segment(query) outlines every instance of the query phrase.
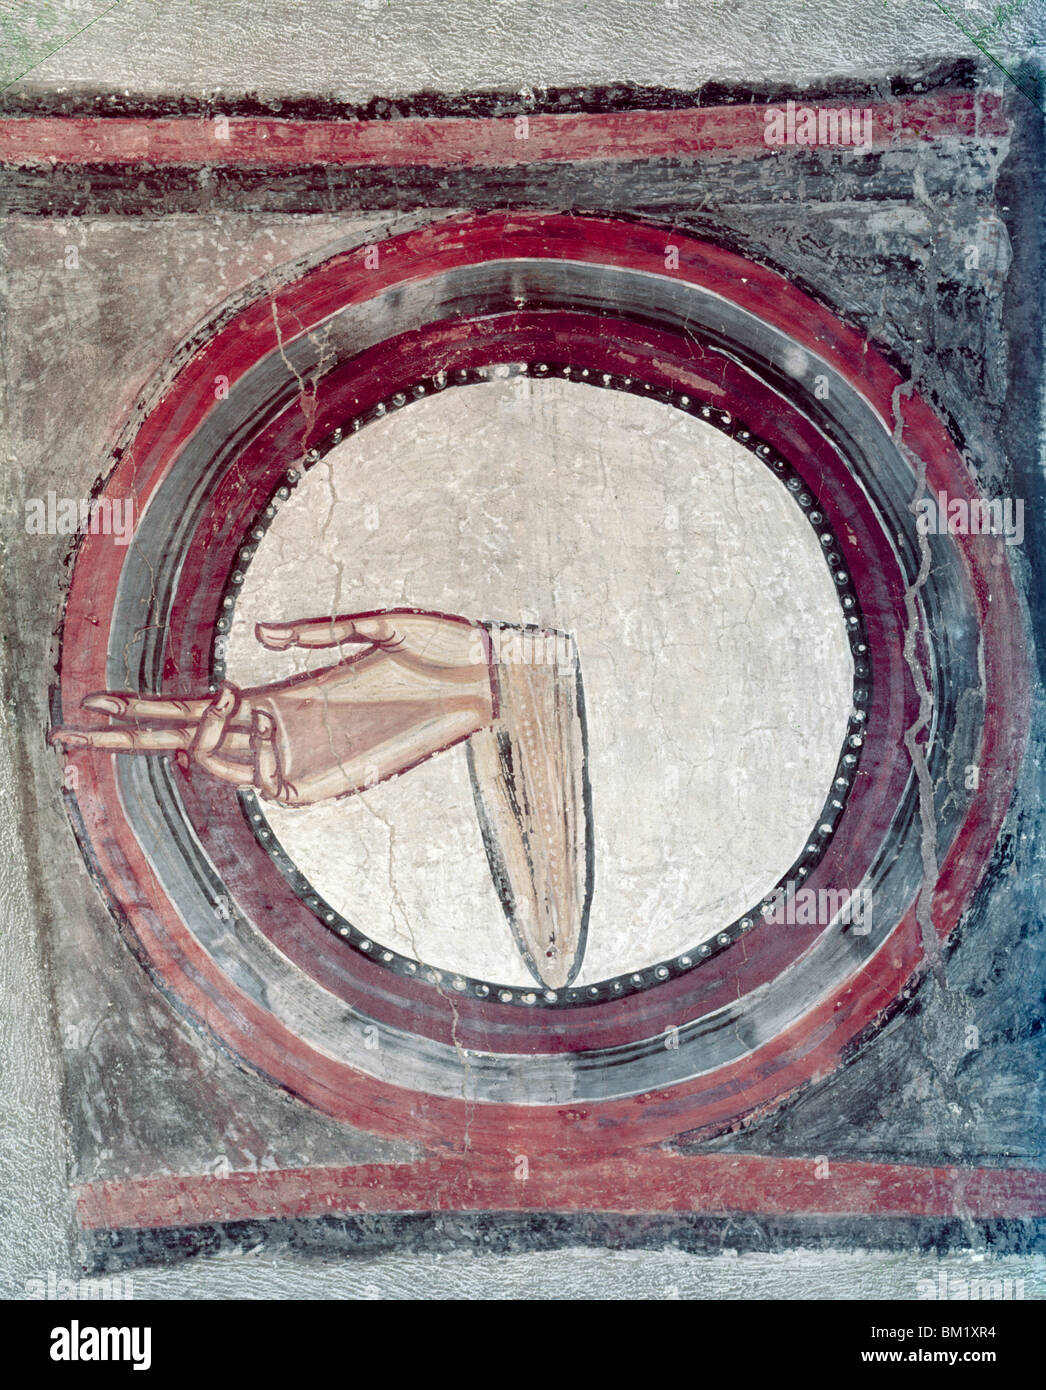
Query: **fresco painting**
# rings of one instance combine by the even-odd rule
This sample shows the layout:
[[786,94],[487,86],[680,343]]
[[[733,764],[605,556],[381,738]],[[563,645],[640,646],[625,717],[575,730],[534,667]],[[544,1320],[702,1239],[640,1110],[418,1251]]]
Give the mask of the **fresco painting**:
[[[1036,647],[1041,471],[1031,413],[1038,396],[1030,102],[989,63],[951,61],[793,90],[785,86],[421,94],[386,110],[284,105],[9,99],[0,123],[9,199],[9,376],[30,382],[11,410],[20,470],[8,574],[22,811],[63,1052],[71,1226],[83,1268],[102,1274],[247,1249],[338,1254],[471,1247],[485,1229],[510,1250],[561,1247],[943,1250],[972,1239],[1018,1255],[1041,1250],[1041,907],[1035,900],[1042,732]],[[44,352],[30,318],[65,313],[65,340]]]

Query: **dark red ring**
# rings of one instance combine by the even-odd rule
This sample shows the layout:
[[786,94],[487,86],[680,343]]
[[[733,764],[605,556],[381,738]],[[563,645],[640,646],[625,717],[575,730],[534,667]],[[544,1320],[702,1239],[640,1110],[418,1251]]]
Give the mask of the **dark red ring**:
[[[645,1096],[572,1108],[483,1105],[439,1099],[376,1081],[317,1053],[230,985],[166,908],[159,887],[120,818],[110,759],[87,753],[72,755],[81,772],[80,807],[96,870],[110,886],[122,879],[138,884],[133,898],[118,905],[155,979],[246,1062],[330,1114],[377,1132],[425,1138],[442,1145],[468,1130],[470,1146],[512,1151],[520,1145],[567,1153],[647,1143],[687,1130],[716,1127],[767,1108],[812,1078],[826,1073],[887,1010],[924,964],[919,932],[911,911],[882,950],[842,988],[752,1055],[709,1076]],[[1026,735],[1028,706],[1022,618],[1006,567],[990,572],[969,538],[957,538],[982,632],[990,698],[981,749],[982,787],[942,865],[935,903],[935,926],[942,937],[951,930],[979,881],[1008,805]],[[665,237],[663,230],[596,219],[520,214],[455,218],[387,243],[383,282],[493,255],[557,256],[661,269]],[[832,363],[890,421],[897,374],[862,338],[777,275],[728,252],[672,235],[680,253],[680,274],[741,303]],[[223,368],[232,382],[275,343],[270,301],[252,305],[200,349],[147,419],[107,487],[110,496],[136,495],[140,509],[213,396],[213,379]],[[81,695],[104,684],[104,624],[115,594],[121,556],[92,536],[81,547],[67,605],[61,670],[64,717],[74,719]],[[338,304],[379,291],[375,275],[351,276],[352,254],[323,265],[278,295],[276,312],[297,331]],[[927,462],[927,487],[970,499],[975,493],[952,441],[927,405],[913,394],[900,400],[902,435],[909,448]]]

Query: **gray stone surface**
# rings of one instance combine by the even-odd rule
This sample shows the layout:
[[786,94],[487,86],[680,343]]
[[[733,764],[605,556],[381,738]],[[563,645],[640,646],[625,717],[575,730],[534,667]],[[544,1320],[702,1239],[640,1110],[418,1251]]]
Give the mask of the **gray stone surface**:
[[[998,6],[985,0],[939,6],[931,0],[879,0],[833,6],[810,0],[573,0],[347,0],[303,5],[296,0],[117,0],[83,0],[74,8],[8,0],[1,8],[7,81],[39,86],[158,93],[258,92],[265,95],[324,94],[355,102],[382,95],[623,82],[688,89],[709,81],[784,79],[801,84],[833,74],[882,69],[926,55],[976,53],[971,36],[993,22]],[[1042,35],[1042,4],[1033,0],[1013,8],[988,43],[993,52],[1008,53]]]

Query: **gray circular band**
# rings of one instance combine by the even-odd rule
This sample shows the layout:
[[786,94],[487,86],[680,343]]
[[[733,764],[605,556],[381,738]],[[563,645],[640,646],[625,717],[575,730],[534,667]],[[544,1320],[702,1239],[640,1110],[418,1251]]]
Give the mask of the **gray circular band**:
[[[449,318],[495,312],[522,297],[529,306],[612,313],[694,334],[727,353],[801,411],[843,453],[894,547],[899,568],[908,585],[914,584],[923,545],[932,551],[930,575],[916,596],[921,630],[931,633],[933,721],[927,746],[938,843],[948,844],[968,805],[968,796],[948,771],[975,761],[984,697],[978,666],[978,632],[949,537],[917,534],[909,505],[916,487],[911,465],[871,406],[828,363],[805,352],[798,372],[796,345],[785,334],[723,298],[676,278],[571,262],[507,260],[462,267],[347,308],[254,366],[201,423],[143,514],[126,559],[112,623],[107,677],[111,688],[157,691],[161,683],[164,637],[183,555],[211,487],[252,433],[296,397],[302,375],[375,346],[390,336]],[[866,936],[835,923],[777,979],[710,1016],[680,1019],[670,1048],[662,1034],[617,1047],[537,1056],[464,1050],[398,1029],[359,1014],[292,964],[239,911],[188,821],[166,759],[116,759],[124,812],[173,904],[200,944],[229,978],[311,1046],[371,1076],[413,1089],[460,1099],[540,1105],[628,1096],[691,1079],[737,1060],[781,1032],[879,951],[922,884],[922,825],[913,773],[864,885],[873,894],[873,921]],[[826,397],[814,396],[815,375],[829,383]]]

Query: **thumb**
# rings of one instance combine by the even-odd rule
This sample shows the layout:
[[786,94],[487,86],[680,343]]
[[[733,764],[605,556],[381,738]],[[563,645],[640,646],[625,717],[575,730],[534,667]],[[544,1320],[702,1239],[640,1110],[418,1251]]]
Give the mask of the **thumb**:
[[269,650],[283,651],[293,647],[308,649],[332,648],[348,642],[371,643],[388,641],[395,634],[393,625],[388,616],[379,613],[295,620],[281,623],[257,623],[255,629],[256,639]]

